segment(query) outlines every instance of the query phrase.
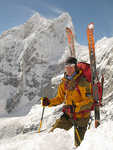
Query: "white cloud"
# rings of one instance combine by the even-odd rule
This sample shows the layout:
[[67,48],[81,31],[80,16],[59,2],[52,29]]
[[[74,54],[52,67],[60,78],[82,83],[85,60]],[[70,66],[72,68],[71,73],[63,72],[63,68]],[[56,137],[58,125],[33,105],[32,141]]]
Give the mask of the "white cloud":
[[[45,4],[46,9],[48,9],[48,17],[53,18],[51,17],[56,17],[56,15],[59,15],[64,12],[64,10],[53,5],[50,5],[46,3]],[[47,14],[46,13],[46,15],[47,15]]]
[[61,9],[53,6],[49,6],[48,8],[54,13],[59,14],[63,13],[65,11]]
[[[26,6],[20,6],[21,8],[25,10],[29,16],[31,16],[36,13],[36,11]],[[19,6],[18,6],[18,7],[19,7]]]
[[[39,4],[40,10],[39,8],[40,11],[39,12],[41,16],[49,18],[53,18],[57,16],[58,15],[62,14],[64,11],[63,9],[59,8],[54,5],[49,4],[45,2],[40,1]],[[37,13],[38,9],[37,7],[37,11],[32,9],[32,8],[27,7],[29,6],[21,5],[16,6],[19,7],[22,9],[24,9],[25,13],[26,11],[28,15],[31,16],[36,13]],[[41,8],[45,9],[46,13],[44,12],[43,14],[43,10],[41,10]]]

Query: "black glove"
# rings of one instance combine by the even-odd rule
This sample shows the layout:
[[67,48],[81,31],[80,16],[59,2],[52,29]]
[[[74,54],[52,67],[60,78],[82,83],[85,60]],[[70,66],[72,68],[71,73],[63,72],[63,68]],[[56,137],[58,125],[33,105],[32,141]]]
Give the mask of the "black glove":
[[41,98],[42,102],[42,106],[48,106],[50,103],[49,99],[47,97],[43,97]]

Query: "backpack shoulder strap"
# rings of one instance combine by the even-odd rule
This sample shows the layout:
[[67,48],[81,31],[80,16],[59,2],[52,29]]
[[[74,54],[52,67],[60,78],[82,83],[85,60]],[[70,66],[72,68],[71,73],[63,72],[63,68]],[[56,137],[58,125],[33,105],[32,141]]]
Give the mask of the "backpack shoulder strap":
[[75,88],[81,97],[81,93],[80,90],[78,86],[78,84],[80,80],[83,75],[83,72],[75,81]]

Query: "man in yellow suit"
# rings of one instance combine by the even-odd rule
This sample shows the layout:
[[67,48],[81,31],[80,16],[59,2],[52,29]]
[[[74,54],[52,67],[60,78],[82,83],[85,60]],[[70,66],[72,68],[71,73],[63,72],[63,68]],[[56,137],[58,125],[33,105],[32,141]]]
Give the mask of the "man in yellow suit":
[[86,131],[90,116],[90,110],[94,102],[93,99],[91,92],[91,83],[87,81],[85,77],[83,75],[82,70],[80,70],[77,66],[77,59],[73,57],[68,57],[65,62],[65,72],[61,82],[59,85],[58,89],[57,96],[51,99],[46,98],[48,97],[43,97],[42,100],[42,105],[50,107],[58,105],[62,103],[64,103],[63,109],[63,114],[60,118],[56,120],[56,122],[53,126],[51,130],[52,131],[57,128],[68,130],[74,125],[74,129],[75,143],[76,147],[79,146],[84,137]]

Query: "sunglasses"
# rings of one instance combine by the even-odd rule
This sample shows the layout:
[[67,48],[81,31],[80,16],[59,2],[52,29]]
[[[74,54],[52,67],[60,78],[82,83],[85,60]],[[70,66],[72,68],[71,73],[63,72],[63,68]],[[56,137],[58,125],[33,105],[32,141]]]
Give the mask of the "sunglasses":
[[75,64],[66,64],[65,66],[66,68],[69,67],[75,67]]

